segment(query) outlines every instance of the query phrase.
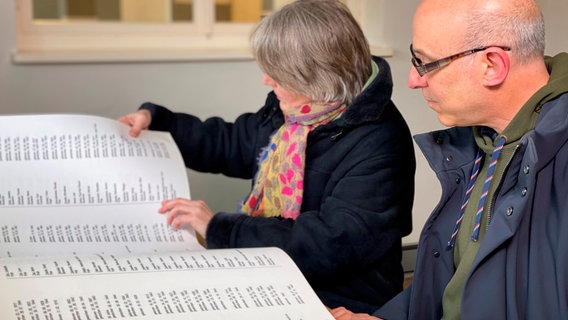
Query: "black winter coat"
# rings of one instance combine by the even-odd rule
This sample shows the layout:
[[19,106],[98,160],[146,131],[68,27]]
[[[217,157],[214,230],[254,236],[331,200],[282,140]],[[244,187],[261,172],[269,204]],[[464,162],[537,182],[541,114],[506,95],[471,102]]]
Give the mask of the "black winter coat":
[[[208,248],[232,248],[273,246],[281,248],[291,256],[324,303],[329,307],[345,306],[353,311],[370,313],[402,290],[403,274],[401,263],[401,238],[411,232],[411,212],[414,194],[415,159],[411,134],[403,118],[391,100],[392,84],[390,69],[386,61],[380,58],[375,58],[380,74],[348,107],[342,116],[326,125],[319,126],[309,134],[306,153],[303,202],[301,212],[296,220],[278,218],[250,217],[245,214],[218,212],[208,226],[206,238]],[[141,106],[152,113],[151,129],[167,131],[171,133],[180,149],[187,167],[197,171],[222,174],[226,176],[253,179],[258,169],[257,159],[262,148],[268,145],[270,137],[285,121],[275,94],[271,92],[259,112],[242,114],[232,124],[217,117],[202,121],[191,115],[174,113],[163,107],[150,103]]]

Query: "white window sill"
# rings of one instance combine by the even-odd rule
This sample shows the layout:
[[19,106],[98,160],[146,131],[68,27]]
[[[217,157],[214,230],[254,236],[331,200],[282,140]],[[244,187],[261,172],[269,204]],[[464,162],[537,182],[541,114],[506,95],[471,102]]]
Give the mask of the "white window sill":
[[[134,51],[130,50],[118,51],[69,51],[65,50],[59,51],[14,51],[12,54],[12,62],[15,64],[78,64],[101,63],[130,63],[153,62],[180,62],[203,61],[235,61],[252,60],[252,54],[248,48],[223,48],[225,49],[181,50],[146,50]],[[373,55],[385,57],[389,57],[393,55],[393,49],[386,47],[372,46],[371,51]]]
[[129,50],[121,51],[50,51],[22,52],[14,51],[12,54],[12,61],[16,64],[77,64],[100,63],[125,63],[148,62],[173,62],[196,61],[217,61],[240,60],[252,60],[252,55],[248,49],[233,49],[231,50],[189,50],[167,51],[155,51],[149,50],[133,51]]

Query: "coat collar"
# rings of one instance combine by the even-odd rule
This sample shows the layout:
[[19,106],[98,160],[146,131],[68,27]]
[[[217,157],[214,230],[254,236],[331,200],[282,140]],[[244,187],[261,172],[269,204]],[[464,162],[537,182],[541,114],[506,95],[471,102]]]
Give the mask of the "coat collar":
[[390,67],[384,58],[377,57],[373,57],[374,62],[378,65],[379,72],[374,81],[367,86],[364,91],[359,94],[349,105],[342,118],[347,125],[357,125],[365,122],[374,121],[380,118],[386,106],[392,103],[391,100],[393,85]]

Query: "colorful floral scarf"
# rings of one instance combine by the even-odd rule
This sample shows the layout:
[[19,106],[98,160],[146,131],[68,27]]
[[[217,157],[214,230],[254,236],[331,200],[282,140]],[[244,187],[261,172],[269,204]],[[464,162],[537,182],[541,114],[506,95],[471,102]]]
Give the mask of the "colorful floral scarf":
[[305,152],[308,133],[317,126],[328,123],[342,114],[347,106],[342,102],[324,104],[305,104],[297,108],[293,108],[285,111],[285,124],[278,129],[272,137],[268,147],[264,148],[259,158],[260,165],[255,184],[252,191],[242,206],[242,211],[252,216],[280,217],[296,219],[300,213],[303,196],[303,191]]

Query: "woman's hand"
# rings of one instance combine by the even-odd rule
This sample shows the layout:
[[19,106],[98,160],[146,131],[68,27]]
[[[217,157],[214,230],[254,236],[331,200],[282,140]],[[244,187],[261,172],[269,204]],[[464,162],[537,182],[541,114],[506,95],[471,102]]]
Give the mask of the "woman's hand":
[[192,200],[180,198],[178,198],[171,200],[166,200],[162,201],[162,206],[159,210],[159,213],[167,214],[167,222],[173,227],[177,229],[183,224],[188,224],[199,234],[204,238],[205,238],[207,227],[213,216],[213,213],[204,201],[198,200]]
[[382,319],[368,315],[369,314],[355,314],[343,307],[339,307],[337,308],[331,309],[330,312],[335,319],[338,320],[382,320]]
[[138,137],[141,131],[149,128],[151,121],[151,115],[149,111],[144,109],[141,109],[137,111],[124,116],[117,120],[131,127],[129,134],[133,137]]

